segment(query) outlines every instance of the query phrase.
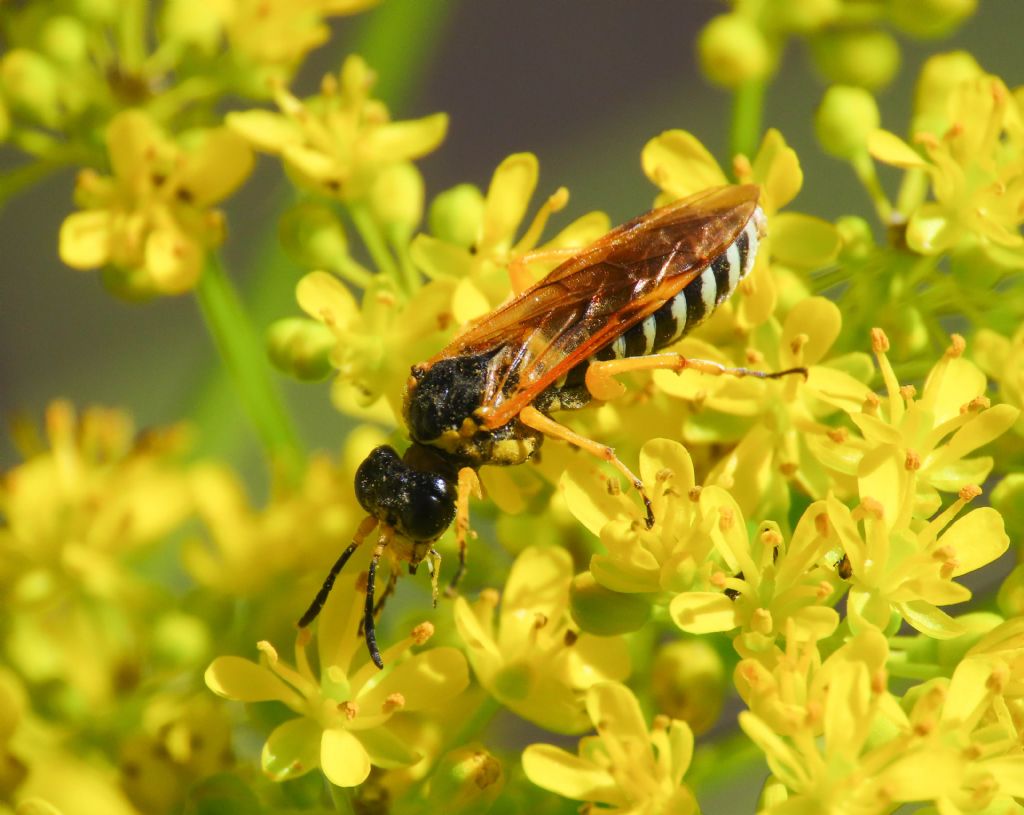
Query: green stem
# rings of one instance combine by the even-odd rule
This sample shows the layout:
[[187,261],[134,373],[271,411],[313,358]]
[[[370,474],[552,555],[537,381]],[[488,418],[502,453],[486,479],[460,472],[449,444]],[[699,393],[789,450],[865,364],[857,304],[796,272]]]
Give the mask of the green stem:
[[389,243],[397,257],[406,289],[414,296],[422,286],[422,279],[412,260],[409,249],[411,244],[411,236],[408,229],[390,230],[388,236]]
[[355,815],[355,810],[351,798],[351,793],[349,788],[338,787],[329,781],[326,781],[335,811],[349,815]]
[[730,159],[741,154],[751,159],[754,155],[761,135],[764,98],[766,86],[763,80],[750,80],[740,86],[734,93],[730,137]]
[[244,408],[273,464],[280,467],[288,480],[295,481],[301,468],[302,454],[295,430],[272,379],[270,366],[256,332],[250,322],[238,295],[215,253],[211,255],[195,292],[204,320],[236,389]]
[[880,220],[886,227],[892,223],[893,208],[879,180],[874,162],[866,151],[853,157],[850,162],[859,180],[868,192]]
[[388,276],[398,285],[401,290],[405,290],[405,286],[394,258],[389,251],[384,237],[368,208],[363,202],[350,202],[347,207],[350,216],[362,240],[374,263],[380,272]]

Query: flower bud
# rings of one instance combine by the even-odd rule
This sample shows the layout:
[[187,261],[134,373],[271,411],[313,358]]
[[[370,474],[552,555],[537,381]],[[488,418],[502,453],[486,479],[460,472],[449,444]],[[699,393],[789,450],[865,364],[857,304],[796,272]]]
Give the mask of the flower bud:
[[340,257],[345,256],[348,251],[346,235],[341,222],[330,207],[315,203],[301,203],[286,210],[279,220],[278,235],[282,245],[291,258],[305,268],[336,268]]
[[0,82],[12,107],[23,112],[37,122],[49,127],[58,127],[60,120],[59,84],[58,74],[51,63],[44,57],[32,50],[17,48],[8,52],[0,62]]
[[397,230],[398,234],[409,236],[422,220],[425,194],[422,176],[416,166],[410,162],[401,162],[386,166],[377,173],[372,183],[369,195],[369,205],[377,221],[387,228]]
[[830,83],[841,85],[850,85],[871,89],[881,88],[889,83],[897,72],[900,62],[900,50],[897,41],[887,32],[877,29],[845,29],[824,32],[814,37],[811,42],[812,55],[818,68]]
[[983,612],[972,612],[957,616],[957,621],[963,628],[965,633],[951,639],[937,641],[936,650],[937,661],[940,667],[947,669],[951,672],[960,662],[968,651],[987,633],[1005,621],[998,613]]
[[171,611],[161,616],[154,625],[150,638],[154,656],[165,666],[176,668],[194,667],[209,659],[211,644],[209,632],[205,624],[199,617],[176,611]]
[[784,34],[793,33],[807,35],[833,22],[842,11],[841,0],[780,0],[767,3],[761,13],[761,19],[775,31]]
[[268,329],[268,349],[271,360],[278,369],[303,381],[316,381],[324,378],[332,371],[329,356],[335,342],[334,335],[328,327],[316,321],[301,317],[279,319]]
[[998,591],[997,598],[997,604],[1000,611],[1009,618],[1021,616],[1024,612],[1024,564],[1018,564],[1004,580]]
[[748,81],[763,78],[772,70],[774,60],[768,44],[762,33],[747,16],[736,13],[715,16],[702,30],[698,39],[698,53],[701,70],[711,82],[730,89],[737,87]]
[[440,761],[430,779],[427,811],[450,813],[456,815],[463,813],[485,813],[493,804],[504,786],[505,778],[501,763],[480,744],[470,744],[448,752]]
[[460,184],[441,193],[433,199],[428,212],[428,223],[431,234],[444,241],[467,249],[475,244],[479,236],[484,209],[484,196],[478,188],[471,184]]
[[835,224],[842,241],[840,255],[844,260],[853,259],[863,259],[874,249],[875,243],[873,231],[869,222],[860,216],[846,215],[839,218]]
[[827,90],[815,115],[815,131],[819,141],[826,152],[840,159],[848,159],[865,152],[868,135],[880,125],[880,116],[875,99],[868,91],[858,87],[835,85]]
[[937,136],[943,135],[951,124],[948,118],[948,103],[953,90],[963,83],[983,75],[983,71],[973,56],[964,51],[934,55],[924,62],[915,87],[914,120],[911,128],[913,132],[930,132]]
[[707,731],[715,724],[721,711],[727,685],[726,672],[721,658],[717,651],[704,640],[695,638],[668,643],[659,650],[653,662],[651,677],[652,695],[658,711],[672,718],[686,721],[697,735]]
[[973,14],[977,5],[977,0],[891,0],[888,4],[890,20],[895,27],[910,35],[923,38],[936,38],[946,36]]
[[575,622],[586,632],[601,636],[610,636],[639,630],[650,619],[651,607],[646,595],[620,593],[599,585],[590,571],[575,576],[570,586],[570,612]]
[[84,63],[88,56],[88,31],[81,21],[66,15],[51,17],[44,25],[40,33],[40,50],[56,63],[73,66]]

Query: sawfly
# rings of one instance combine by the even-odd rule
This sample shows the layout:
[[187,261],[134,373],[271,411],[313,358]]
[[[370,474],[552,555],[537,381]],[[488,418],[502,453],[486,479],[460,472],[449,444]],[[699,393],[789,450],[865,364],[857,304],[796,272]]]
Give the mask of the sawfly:
[[[633,370],[698,370],[708,374],[773,378],[806,371],[802,368],[769,373],[684,357],[666,350],[712,314],[750,271],[767,228],[757,185],[715,187],[639,216],[571,255],[544,278],[492,312],[473,322],[436,356],[413,367],[405,390],[404,417],[412,443],[402,455],[390,446],[375,447],[356,471],[354,492],[367,515],[298,624],[307,627],[321,611],[336,578],[356,549],[377,529],[379,535],[369,564],[362,629],[372,661],[382,668],[374,624],[386,598],[394,591],[400,562],[408,562],[411,575],[424,560],[431,574],[435,604],[440,560],[433,543],[455,522],[459,563],[450,587],[453,591],[465,568],[469,494],[477,487],[477,470],[484,465],[511,466],[530,461],[546,436],[565,441],[611,464],[635,487],[644,503],[648,528],[655,522],[643,484],[612,450],[557,423],[549,414],[582,408],[595,398],[616,392],[611,378]],[[392,565],[386,589],[375,599],[376,572],[386,552]]]

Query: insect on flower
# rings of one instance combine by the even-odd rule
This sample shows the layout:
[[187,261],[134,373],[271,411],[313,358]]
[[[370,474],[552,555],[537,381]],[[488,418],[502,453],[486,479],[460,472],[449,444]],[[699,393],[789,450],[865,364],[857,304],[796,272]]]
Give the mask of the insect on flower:
[[[356,471],[355,488],[359,503],[368,513],[298,625],[307,627],[322,609],[336,577],[353,553],[379,525],[379,537],[369,565],[363,621],[365,639],[373,662],[382,668],[373,622],[394,589],[400,562],[407,561],[411,575],[425,559],[432,578],[435,605],[440,557],[432,545],[455,520],[459,564],[450,586],[452,592],[464,572],[469,495],[477,483],[476,470],[485,465],[510,466],[530,461],[546,436],[566,441],[614,466],[637,489],[645,505],[649,528],[655,520],[642,483],[611,449],[575,433],[549,417],[553,411],[583,408],[598,394],[609,394],[613,376],[635,370],[695,370],[709,374],[771,378],[806,372],[802,367],[772,374],[659,352],[673,344],[714,312],[752,269],[759,241],[765,236],[765,217],[758,204],[759,187],[750,185],[713,188],[643,215],[615,229],[585,249],[577,250],[543,279],[469,327],[432,359],[413,367],[406,387],[404,413],[412,444],[402,456],[388,445],[375,448]],[[375,602],[375,573],[385,552],[392,564],[387,587]],[[538,258],[537,252],[520,260],[524,264]]]

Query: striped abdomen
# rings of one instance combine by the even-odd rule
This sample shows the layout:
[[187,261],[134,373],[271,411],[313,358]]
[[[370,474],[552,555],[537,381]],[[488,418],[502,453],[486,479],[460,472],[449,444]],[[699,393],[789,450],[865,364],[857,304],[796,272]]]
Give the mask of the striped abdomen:
[[764,234],[764,215],[758,207],[736,240],[697,274],[689,284],[652,314],[633,326],[585,362],[577,366],[545,392],[536,402],[539,410],[576,409],[586,404],[591,400],[584,384],[586,369],[591,362],[649,355],[672,345],[709,317],[717,307],[729,297],[753,267],[759,242]]

